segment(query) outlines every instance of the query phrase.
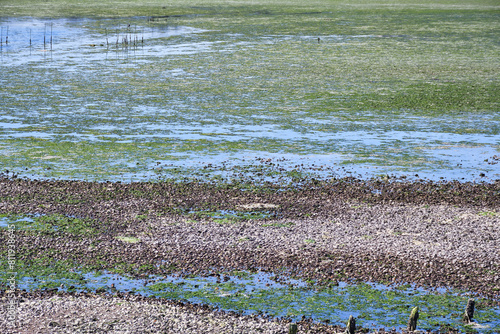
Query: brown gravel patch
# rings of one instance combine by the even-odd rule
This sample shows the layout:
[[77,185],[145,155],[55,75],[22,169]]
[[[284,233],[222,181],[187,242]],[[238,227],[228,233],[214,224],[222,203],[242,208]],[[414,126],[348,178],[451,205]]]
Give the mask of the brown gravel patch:
[[500,279],[499,269],[500,259],[500,218],[491,216],[481,216],[476,210],[432,205],[428,207],[375,205],[367,207],[346,208],[330,219],[285,219],[261,222],[248,222],[231,225],[207,221],[196,224],[191,222],[162,219],[150,222],[151,232],[137,234],[143,247],[164,255],[164,260],[182,263],[182,267],[208,269],[212,266],[256,268],[263,268],[274,271],[284,267],[306,277],[327,280],[354,278],[373,281],[396,282],[412,282],[430,286],[449,286],[468,289],[491,296],[499,297]]
[[[84,294],[56,293],[23,293],[18,296],[20,301],[17,311],[18,316],[15,328],[10,328],[8,323],[0,320],[0,330],[4,333],[108,333],[221,333],[259,333],[270,334],[287,333],[289,325],[286,321],[280,321],[254,316],[245,316],[230,312],[223,312],[215,311],[207,306],[194,305],[186,303],[160,300],[138,296],[123,295],[119,296]],[[304,321],[298,324],[299,333],[338,333],[340,329],[329,326],[325,326]],[[5,319],[5,307],[0,307],[0,316]]]

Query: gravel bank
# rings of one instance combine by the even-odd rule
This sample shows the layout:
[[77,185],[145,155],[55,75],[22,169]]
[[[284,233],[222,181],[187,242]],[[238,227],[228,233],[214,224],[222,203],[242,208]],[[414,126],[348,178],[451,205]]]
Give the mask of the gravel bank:
[[[285,219],[261,222],[247,222],[234,225],[206,221],[195,224],[191,222],[160,219],[150,223],[150,232],[134,234],[142,241],[140,245],[130,246],[149,250],[162,254],[162,259],[176,263],[182,261],[184,267],[193,270],[215,266],[228,267],[263,268],[274,270],[285,267],[301,276],[326,280],[333,279],[357,278],[370,281],[409,282],[430,286],[450,286],[469,289],[490,296],[500,297],[500,216],[483,216],[477,209],[445,206],[384,205],[362,206],[353,204],[335,208],[336,212],[328,219]],[[129,229],[128,234],[135,232]]]
[[[23,180],[0,178],[0,212],[14,214],[59,214],[93,219],[96,233],[83,236],[60,231],[47,233],[16,231],[16,241],[19,246],[18,260],[26,261],[50,252],[52,259],[70,261],[100,270],[125,265],[131,268],[148,267],[147,272],[135,271],[136,276],[182,272],[205,275],[215,271],[263,269],[277,273],[283,270],[301,278],[313,278],[328,284],[337,280],[358,279],[377,282],[412,283],[422,286],[448,286],[466,290],[489,297],[493,304],[500,305],[500,183],[487,184],[370,182],[351,179],[327,183],[311,182],[300,189],[248,188],[243,191],[232,185],[213,185],[194,183],[137,183],[129,184]],[[117,319],[116,328],[133,331],[146,331],[147,326],[182,326],[174,321],[165,321],[160,325],[149,314],[180,314],[193,323],[206,322],[210,327],[202,332],[224,332],[206,319],[219,316],[226,318],[228,332],[249,332],[248,328],[259,326],[265,333],[284,332],[287,325],[227,314],[200,313],[167,302],[166,312],[150,300],[129,300],[133,305],[123,317],[108,297],[65,295],[56,300],[67,309],[57,317],[45,296],[26,296],[25,313],[61,324],[63,317],[74,308],[103,309],[99,314],[109,314],[110,319]],[[221,219],[207,214],[224,212],[258,212],[264,215],[259,219]],[[97,326],[109,325],[104,315],[101,320],[81,322]],[[0,232],[0,251],[5,251],[6,231]],[[129,243],[117,237],[134,237],[138,242]],[[53,324],[52,333],[65,328]],[[130,321],[136,314],[143,315],[134,323]],[[199,325],[192,332],[200,332]],[[23,328],[30,328],[27,322]]]
[[[5,306],[0,309],[1,322],[0,329],[2,333],[140,333],[212,333],[216,334],[229,333],[246,333],[275,334],[287,333],[289,324],[285,322],[275,321],[255,316],[242,316],[235,313],[213,311],[208,307],[126,295],[118,296],[83,294],[78,295],[45,293],[41,294],[29,293],[22,293],[19,297],[18,316],[15,328],[6,320]],[[298,323],[299,333],[338,333],[340,329],[306,322]]]

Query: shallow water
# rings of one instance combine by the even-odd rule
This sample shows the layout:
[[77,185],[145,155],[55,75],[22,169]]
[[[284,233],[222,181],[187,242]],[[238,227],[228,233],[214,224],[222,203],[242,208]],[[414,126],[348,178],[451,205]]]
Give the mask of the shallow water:
[[[169,27],[169,26],[150,29],[144,26],[137,27],[114,20],[106,20],[98,21],[81,18],[47,20],[28,18],[7,18],[1,22],[4,33],[2,49],[2,66],[40,65],[41,61],[44,66],[50,67],[61,65],[68,71],[74,71],[71,66],[80,66],[91,65],[96,62],[106,62],[110,57],[110,52],[114,51],[117,59],[126,59],[133,56],[146,54],[155,55],[155,44],[144,49],[148,41],[205,32],[204,30],[180,26]],[[161,55],[173,54],[180,55],[206,49],[205,43],[178,45],[172,46],[167,53]],[[8,43],[4,44],[8,29]],[[101,47],[105,47],[104,51]]]
[[[35,178],[58,178],[123,181],[179,177],[169,172],[171,168],[182,168],[184,175],[200,176],[200,165],[211,163],[214,167],[211,173],[204,172],[203,177],[218,175],[236,178],[219,165],[229,161],[236,166],[244,166],[257,158],[270,159],[289,172],[299,165],[308,173],[323,178],[355,174],[363,178],[386,174],[405,175],[412,178],[455,179],[466,181],[494,180],[500,176],[500,169],[493,157],[500,153],[500,119],[495,111],[395,109],[363,109],[370,99],[407,90],[409,73],[381,74],[386,65],[373,65],[372,71],[365,69],[367,57],[391,58],[396,64],[405,57],[412,57],[417,64],[426,57],[414,53],[407,43],[414,43],[418,50],[430,41],[419,36],[331,33],[332,27],[325,27],[319,44],[315,35],[268,32],[263,36],[230,24],[217,29],[210,20],[200,24],[198,16],[151,22],[145,17],[125,19],[62,19],[2,18],[0,22],[4,36],[0,56],[0,94],[3,104],[0,113],[0,147],[2,167],[23,176]],[[472,52],[456,58],[459,63],[477,60]],[[449,83],[436,81],[435,90],[446,90]],[[436,59],[437,66],[445,66],[445,59]],[[403,54],[391,54],[389,46]],[[326,70],[318,72],[315,62]],[[8,26],[8,43],[4,44]],[[480,44],[484,49],[494,46]]]
[[[260,271],[254,274],[241,271],[233,274],[215,274],[209,277],[192,277],[179,275],[157,276],[150,276],[146,279],[135,279],[112,273],[87,273],[75,272],[81,279],[47,278],[38,277],[36,281],[29,277],[25,277],[17,283],[21,289],[35,289],[46,286],[49,281],[52,286],[63,284],[58,290],[65,291],[69,288],[73,291],[94,290],[104,287],[104,291],[110,293],[119,292],[131,292],[146,296],[154,296],[211,305],[224,310],[240,312],[244,314],[264,314],[279,318],[288,317],[297,322],[303,316],[318,321],[328,320],[330,324],[344,325],[351,314],[359,325],[370,328],[401,329],[405,328],[407,319],[412,308],[418,304],[420,310],[419,329],[437,330],[437,324],[447,324],[462,330],[466,327],[458,320],[467,302],[467,297],[444,289],[430,291],[409,286],[387,286],[380,284],[339,282],[337,286],[319,290],[303,281]],[[500,307],[475,310],[476,327],[479,333],[494,333],[500,326]]]
[[30,217],[26,216],[21,218],[14,218],[7,216],[2,216],[4,217],[0,217],[0,227],[4,227],[5,228],[11,226],[9,225],[14,225],[14,228],[18,228],[19,223],[23,223],[29,226],[31,226],[29,224],[34,222],[34,219]]

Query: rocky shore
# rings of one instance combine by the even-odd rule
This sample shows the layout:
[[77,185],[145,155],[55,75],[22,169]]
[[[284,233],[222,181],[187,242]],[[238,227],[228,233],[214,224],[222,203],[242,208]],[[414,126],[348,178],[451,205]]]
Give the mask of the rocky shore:
[[[17,241],[23,250],[19,255],[19,260],[38,256],[49,249],[54,259],[67,260],[102,269],[112,268],[125,262],[132,268],[147,266],[147,273],[163,275],[169,272],[185,272],[206,275],[216,269],[287,271],[294,276],[318,280],[319,284],[329,284],[338,280],[359,279],[366,281],[392,283],[415,283],[420,286],[460,288],[488,297],[495,305],[500,305],[500,182],[479,184],[451,182],[446,183],[370,181],[343,179],[328,182],[308,181],[295,188],[253,187],[230,184],[218,185],[198,183],[93,183],[70,181],[43,181],[0,178],[0,212],[11,214],[58,214],[93,219],[95,233],[82,237],[61,232],[48,234],[18,231]],[[26,295],[20,311],[39,315],[30,320],[28,315],[22,322],[23,333],[42,321],[48,332],[64,332],[68,328],[76,329],[79,310],[88,307],[103,316],[92,322],[82,322],[82,332],[105,332],[104,326],[113,325],[113,330],[125,332],[248,333],[252,332],[285,333],[288,324],[229,314],[216,314],[202,307],[161,303],[146,299],[127,299],[128,309],[116,308],[116,297],[94,296],[78,296],[65,294],[60,296]],[[251,216],[235,215],[242,212],[259,213],[258,219]],[[339,329],[327,326],[319,332],[334,332]],[[53,303],[68,311],[54,312]],[[121,237],[133,238],[138,242],[127,242]],[[7,235],[1,230],[0,237],[3,242]],[[194,328],[180,327],[192,323]],[[67,317],[74,309],[77,315]]]

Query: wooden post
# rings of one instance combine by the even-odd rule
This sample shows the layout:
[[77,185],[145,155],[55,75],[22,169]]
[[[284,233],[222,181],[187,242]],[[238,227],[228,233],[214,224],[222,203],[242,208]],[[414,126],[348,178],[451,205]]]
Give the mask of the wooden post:
[[418,306],[412,309],[411,314],[408,323],[407,329],[410,333],[411,332],[416,330],[418,317],[419,317]]
[[467,305],[462,319],[465,323],[469,323],[472,321],[474,312],[475,300],[473,299],[469,299]]
[[353,334],[355,333],[356,325],[355,319],[351,314],[348,321],[345,333],[348,334]]
[[297,334],[298,329],[297,324],[293,323],[292,322],[289,326],[289,330],[288,333],[291,334]]

